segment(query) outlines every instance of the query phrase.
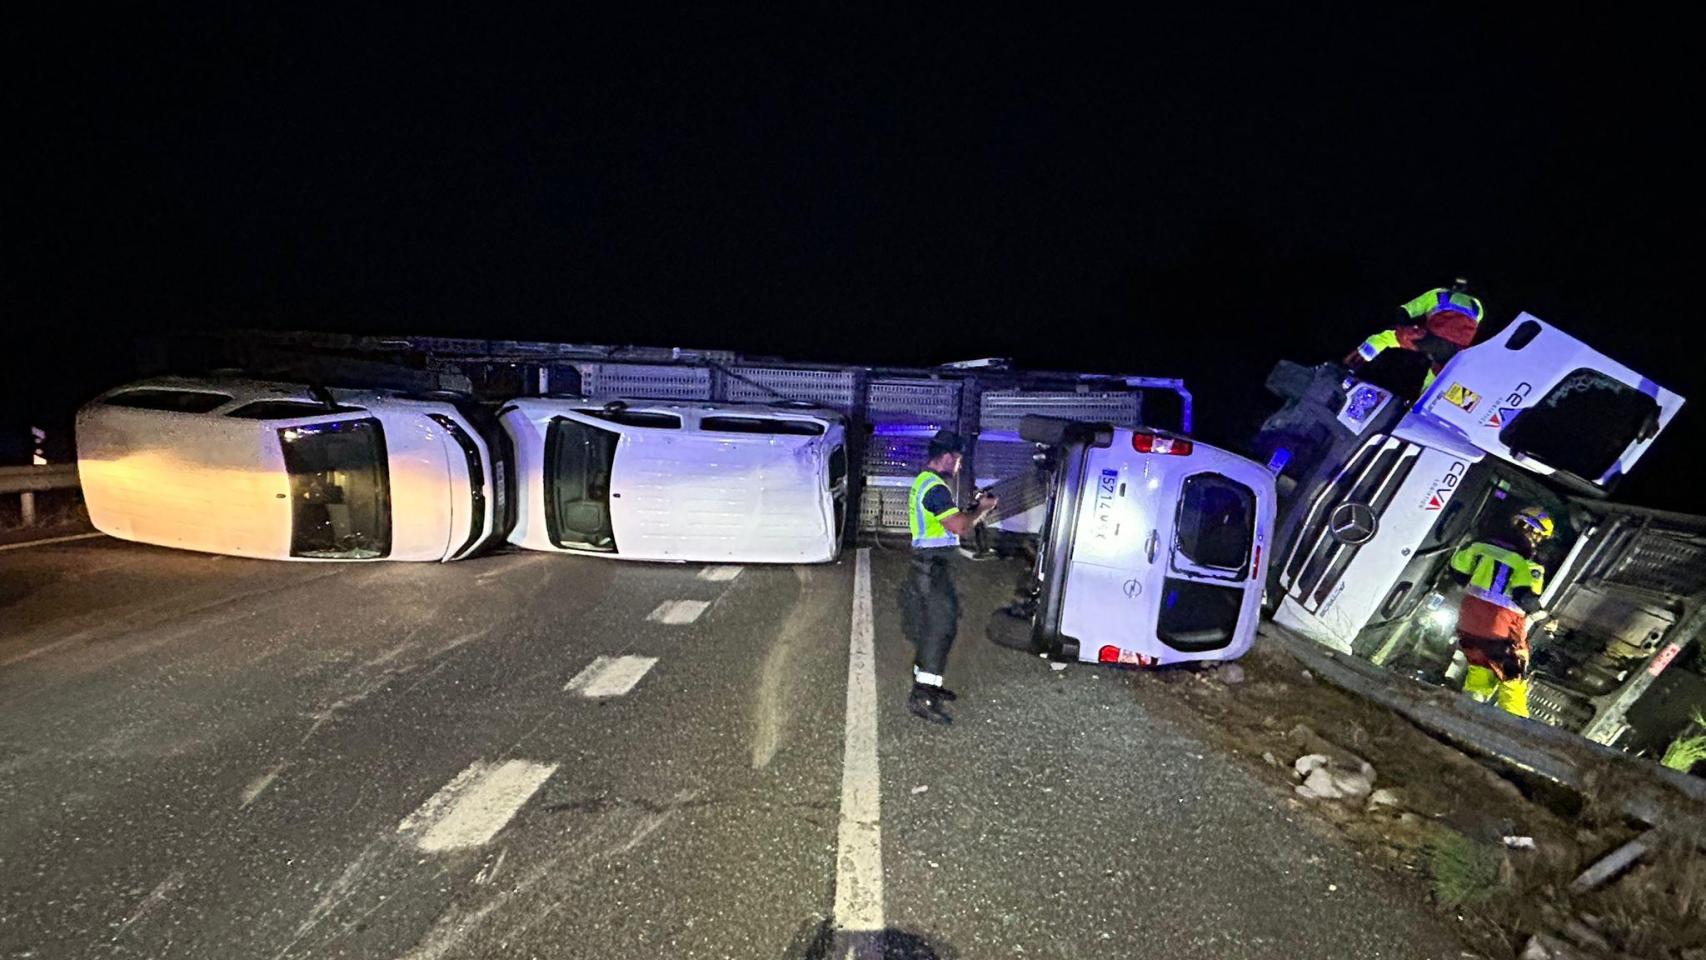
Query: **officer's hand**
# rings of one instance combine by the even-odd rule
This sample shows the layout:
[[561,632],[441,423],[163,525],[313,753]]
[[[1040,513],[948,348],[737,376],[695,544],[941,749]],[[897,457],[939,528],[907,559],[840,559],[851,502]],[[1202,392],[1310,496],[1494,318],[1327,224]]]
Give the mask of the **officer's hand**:
[[982,511],[986,513],[993,510],[997,505],[1000,499],[992,493],[985,493],[981,496],[979,506]]

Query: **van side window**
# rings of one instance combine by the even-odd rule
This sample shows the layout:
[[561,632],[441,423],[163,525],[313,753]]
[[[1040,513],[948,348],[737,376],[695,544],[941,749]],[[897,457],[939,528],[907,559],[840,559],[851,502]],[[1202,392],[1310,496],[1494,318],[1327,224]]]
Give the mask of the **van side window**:
[[847,455],[844,447],[838,446],[832,450],[828,462],[828,486],[832,489],[839,485],[847,476]]
[[382,426],[377,419],[370,418],[280,429],[279,435],[290,486],[292,509],[292,556],[334,559],[372,559],[387,556],[391,547],[391,506],[389,496],[387,454]]
[[644,411],[589,409],[577,412],[616,424],[624,426],[664,429],[681,429],[682,419],[676,415]]
[[611,485],[616,451],[621,438],[619,434],[565,417],[552,419],[546,436],[545,457],[545,517],[549,535],[556,546],[610,552],[617,551],[609,506],[612,494]]
[[711,432],[778,435],[819,436],[825,433],[824,425],[812,421],[744,416],[708,416],[701,420],[701,429]]
[[232,401],[232,396],[217,393],[155,388],[145,388],[126,391],[112,395],[103,401],[106,405],[145,410],[190,413],[207,413]]
[[1255,520],[1255,497],[1251,488],[1217,473],[1197,473],[1185,479],[1176,517],[1176,542],[1180,551],[1193,562],[1202,566],[1228,570],[1243,570],[1251,558]]
[[315,402],[295,400],[264,400],[249,403],[230,411],[226,416],[243,419],[262,420],[293,419],[341,413],[359,412],[359,408],[339,406],[331,407]]

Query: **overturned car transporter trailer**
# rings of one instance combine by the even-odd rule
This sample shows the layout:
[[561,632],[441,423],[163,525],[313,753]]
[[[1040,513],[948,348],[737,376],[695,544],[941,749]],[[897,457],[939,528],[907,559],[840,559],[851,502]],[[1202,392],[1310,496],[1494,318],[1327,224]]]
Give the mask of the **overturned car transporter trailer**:
[[418,392],[446,391],[489,403],[527,396],[565,396],[794,405],[832,409],[847,418],[853,502],[859,506],[847,520],[849,535],[904,535],[907,529],[905,504],[908,486],[922,464],[927,439],[941,428],[958,431],[969,443],[957,495],[968,500],[974,489],[1001,484],[1002,512],[992,525],[1008,534],[1033,535],[1042,530],[1047,494],[1032,459],[1036,448],[1019,436],[1019,421],[1028,414],[1103,422],[1120,427],[1157,426],[1188,434],[1192,427],[1192,397],[1181,379],[1085,372],[1016,370],[998,359],[915,368],[793,362],[720,351],[452,338],[357,336],[303,332],[240,331],[145,338],[139,346],[143,373],[228,372],[331,386],[381,387]]

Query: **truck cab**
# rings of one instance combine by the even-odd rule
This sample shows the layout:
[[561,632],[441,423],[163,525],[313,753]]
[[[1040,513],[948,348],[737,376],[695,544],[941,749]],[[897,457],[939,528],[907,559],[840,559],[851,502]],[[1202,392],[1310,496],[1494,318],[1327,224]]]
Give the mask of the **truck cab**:
[[1267,604],[1276,622],[1326,645],[1430,682],[1456,684],[1464,668],[1454,640],[1460,590],[1446,565],[1462,545],[1507,531],[1512,514],[1526,505],[1540,505],[1554,518],[1558,530],[1536,558],[1549,573],[1541,605],[1554,615],[1550,630],[1534,633],[1530,704],[1534,719],[1628,749],[1643,750],[1675,720],[1656,706],[1670,691],[1700,688],[1697,635],[1706,593],[1699,562],[1706,557],[1706,518],[1657,513],[1611,503],[1607,497],[1680,410],[1683,398],[1526,312],[1488,341],[1459,352],[1412,404],[1373,376],[1353,377],[1336,364],[1310,368],[1282,362],[1267,383],[1286,403],[1264,424],[1251,450],[1275,474],[1280,502],[1275,561],[1269,573]]
[[1537,498],[1571,495],[1604,498],[1641,457],[1682,406],[1683,398],[1526,312],[1492,339],[1459,352],[1413,404],[1383,387],[1352,376],[1336,365],[1307,368],[1282,362],[1267,382],[1286,402],[1262,427],[1251,450],[1275,475],[1279,504],[1275,559],[1269,573],[1268,601],[1277,622],[1338,650],[1365,653],[1410,616],[1433,591],[1452,552],[1480,529],[1487,511],[1518,487]]

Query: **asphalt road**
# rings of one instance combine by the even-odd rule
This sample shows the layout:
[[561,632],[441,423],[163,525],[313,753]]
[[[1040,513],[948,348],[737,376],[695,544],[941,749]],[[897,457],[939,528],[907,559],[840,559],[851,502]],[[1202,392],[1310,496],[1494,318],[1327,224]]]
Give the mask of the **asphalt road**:
[[[379,958],[548,957],[804,959],[830,955],[836,888],[856,552],[831,566],[718,568],[631,564],[553,555],[505,554],[452,565],[267,564],[88,539],[0,553],[0,957]],[[1237,760],[1218,754],[1176,712],[1146,709],[1126,674],[1078,665],[1064,670],[982,640],[982,613],[1003,601],[1015,571],[1003,563],[967,564],[960,577],[967,615],[948,676],[962,696],[953,728],[929,728],[903,712],[910,662],[892,599],[904,558],[879,548],[869,554],[875,641],[884,938],[890,957],[1458,958],[1457,938],[1416,896],[1294,811]]]

